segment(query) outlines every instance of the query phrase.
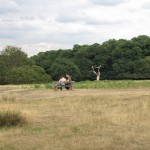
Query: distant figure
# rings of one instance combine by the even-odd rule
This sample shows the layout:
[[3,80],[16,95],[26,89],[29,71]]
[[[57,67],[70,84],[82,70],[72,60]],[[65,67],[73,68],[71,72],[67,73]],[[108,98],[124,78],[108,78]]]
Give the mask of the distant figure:
[[63,76],[62,75],[58,82],[55,86],[55,89],[59,88],[57,87],[60,86],[59,89],[62,90],[62,86],[65,86],[66,78]]
[[66,80],[67,81],[65,77],[63,76],[62,75],[59,81],[60,85],[65,85]]
[[71,90],[72,89],[72,85],[71,76],[67,74],[64,76],[66,77],[62,76],[61,77],[57,83],[55,85],[55,89],[59,89],[62,90],[63,88],[63,87],[67,89],[67,90]]
[[72,83],[71,82],[72,80],[70,75],[66,74],[66,78],[65,85],[70,85],[67,87],[65,87],[67,90],[72,89]]
[[71,76],[67,74],[66,75],[66,79],[67,81],[71,81]]

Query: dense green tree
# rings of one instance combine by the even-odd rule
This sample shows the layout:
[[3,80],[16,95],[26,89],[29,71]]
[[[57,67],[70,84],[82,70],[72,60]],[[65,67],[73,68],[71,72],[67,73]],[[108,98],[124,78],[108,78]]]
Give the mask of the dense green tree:
[[27,57],[27,54],[22,51],[21,48],[20,48],[13,46],[7,46],[1,51],[0,56],[0,68],[1,66],[0,71],[1,69],[0,78],[0,84],[8,84],[10,82],[11,74],[11,70],[14,68],[25,65],[32,65],[32,61]]
[[76,60],[76,64],[78,67],[80,71],[80,79],[78,80],[87,80],[94,79],[91,77],[93,77],[91,72],[92,68],[91,70],[92,63],[89,59],[85,58],[81,58],[83,59],[78,59]]
[[143,59],[138,60],[136,64],[138,65],[136,65],[135,74],[136,74],[138,79],[150,79],[150,56],[147,56]]
[[50,50],[52,51],[41,52],[37,55],[31,57],[31,58],[34,62],[34,64],[43,68],[45,68],[43,69],[47,72],[45,73],[50,73],[50,69],[52,65],[59,56],[59,51],[55,50],[57,51],[54,50]]
[[68,49],[70,50],[59,50],[59,57],[62,58],[70,59],[74,58],[74,54],[72,50]]
[[142,56],[142,51],[138,44],[138,43],[131,41],[125,40],[123,41],[122,39],[122,41],[118,43],[118,45],[114,50],[112,55],[113,57],[113,78],[118,79],[137,79],[138,77],[135,73],[137,59],[138,61]]
[[25,65],[31,65],[32,63],[31,59],[28,58],[26,53],[25,53],[21,50],[22,49],[14,46],[6,46],[2,52],[1,50],[1,56],[4,62],[5,68],[12,68]]
[[49,76],[45,73],[44,69],[38,66],[33,66],[33,62],[29,57],[28,59],[27,54],[22,51],[21,48],[20,48],[13,46],[6,46],[2,52],[1,50],[0,57],[0,84],[12,84],[31,83],[35,83],[46,82],[50,81],[50,76]]
[[[41,53],[31,58],[35,61],[35,64],[41,66],[48,74],[52,75],[52,79],[57,80],[60,74],[69,70],[67,63],[71,63],[73,67],[75,65],[78,71],[76,78],[74,73],[73,75],[76,80],[78,75],[78,80],[92,80],[94,79],[92,74],[90,74],[91,66],[97,66],[101,65],[101,79],[150,79],[149,71],[150,43],[150,36],[141,35],[130,40],[120,39],[118,40],[112,39],[105,42],[101,44],[96,43],[92,45],[81,45],[75,44],[72,50],[63,50],[49,51]],[[73,73],[73,71],[70,69],[70,73]]]
[[89,47],[89,45],[81,45],[75,44],[73,47],[73,52],[75,53],[79,51],[86,51]]
[[136,37],[130,40],[136,42],[141,49],[142,51],[143,56],[149,56],[150,54],[150,37],[145,35],[141,35],[137,37]]
[[51,80],[50,76],[45,73],[44,69],[38,66],[33,66],[25,65],[27,66],[16,67],[18,68],[13,68],[10,73],[11,77],[9,82],[13,84],[17,84],[32,83],[43,83],[50,82]]
[[6,72],[5,71],[5,67],[4,62],[1,55],[0,56],[0,84],[4,84],[5,82],[5,76]]
[[76,65],[71,61],[68,59],[63,58],[60,58],[56,59],[56,61],[52,64],[51,68],[50,73],[54,80],[58,80],[61,76],[66,74],[66,73],[70,75],[71,75],[73,80],[79,80],[80,78],[80,72],[77,66],[78,65]]

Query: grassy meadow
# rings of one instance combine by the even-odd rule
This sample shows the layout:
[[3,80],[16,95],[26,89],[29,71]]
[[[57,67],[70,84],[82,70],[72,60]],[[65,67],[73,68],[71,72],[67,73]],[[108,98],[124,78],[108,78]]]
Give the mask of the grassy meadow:
[[28,123],[20,126],[14,126],[10,127],[0,126],[0,150],[127,150],[150,150],[150,81],[100,81],[99,83],[87,81],[85,82],[75,83],[73,90],[69,91],[64,89],[61,91],[51,89],[50,84],[42,85],[16,85],[0,86],[0,112],[4,112],[9,110],[15,112],[19,112],[26,118]]

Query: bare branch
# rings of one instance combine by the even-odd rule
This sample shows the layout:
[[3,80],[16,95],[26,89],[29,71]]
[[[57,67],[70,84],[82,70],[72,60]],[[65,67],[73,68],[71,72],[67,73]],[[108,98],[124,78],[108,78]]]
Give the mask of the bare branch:
[[96,67],[95,65],[95,68],[100,69],[101,67],[101,65],[100,65]]
[[95,72],[93,65],[92,68],[93,73],[97,75],[96,70]]
[[92,66],[92,70],[94,70],[94,66]]

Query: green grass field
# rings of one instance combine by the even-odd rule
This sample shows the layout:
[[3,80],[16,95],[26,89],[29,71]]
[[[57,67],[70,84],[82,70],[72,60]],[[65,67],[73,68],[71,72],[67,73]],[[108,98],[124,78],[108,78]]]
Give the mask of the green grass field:
[[104,89],[108,88],[110,89],[117,88],[131,88],[146,87],[150,87],[150,80],[113,80],[115,81],[111,80],[102,80],[100,81],[87,81],[77,82],[77,85],[75,82],[75,88],[92,88],[96,89],[101,88],[106,88]]
[[149,143],[150,135],[150,81],[100,81],[99,83],[87,81],[89,82],[85,82],[75,83],[73,90],[69,91],[64,89],[61,91],[51,89],[50,84],[44,85],[17,85],[0,86],[0,112],[3,112],[7,110],[14,111],[19,110],[27,119],[28,123],[22,126],[4,127],[0,127],[0,150],[127,150],[125,149],[134,150],[146,150],[150,149],[150,141]]
[[[150,80],[102,80],[98,81],[88,81],[74,82],[73,88],[74,87],[76,89],[103,89],[101,88],[107,89],[124,88],[137,88],[146,87],[150,87]],[[52,89],[55,82],[51,82],[53,83],[41,84],[31,84],[31,85],[29,84],[17,86],[18,87],[24,88],[28,88],[41,89],[41,88],[48,89]],[[15,88],[17,87],[15,86],[14,86]]]

